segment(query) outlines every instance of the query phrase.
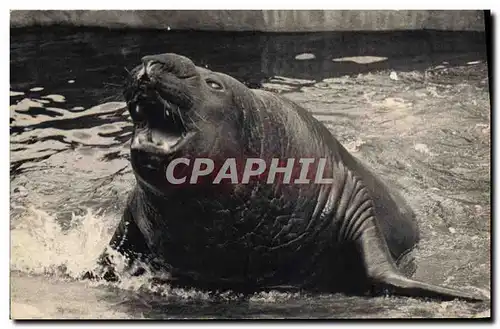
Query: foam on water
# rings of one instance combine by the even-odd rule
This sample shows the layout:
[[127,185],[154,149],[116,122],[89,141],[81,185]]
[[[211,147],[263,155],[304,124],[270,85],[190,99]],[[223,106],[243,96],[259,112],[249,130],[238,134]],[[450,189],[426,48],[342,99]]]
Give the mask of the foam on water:
[[105,219],[105,214],[88,210],[86,214],[80,216],[73,214],[70,229],[63,229],[56,217],[36,208],[30,207],[26,211],[26,215],[11,226],[11,269],[31,274],[53,274],[57,275],[64,274],[72,278],[78,278],[86,271],[95,267],[98,258],[109,241],[110,237],[110,229],[105,225],[111,221]]
[[292,298],[298,298],[300,295],[300,293],[290,293],[275,291],[268,291],[264,292],[259,292],[250,297],[250,302],[267,303],[277,303],[282,302],[288,300]]
[[[12,220],[11,229],[11,317],[17,319],[103,319],[144,318],[144,313],[152,309],[155,305],[174,304],[212,300],[211,293],[188,289],[174,288],[167,284],[154,283],[153,278],[159,278],[149,270],[143,275],[137,277],[129,275],[124,270],[126,266],[126,259],[118,253],[112,253],[116,271],[120,274],[120,282],[113,282],[81,280],[82,275],[88,271],[95,270],[99,257],[108,244],[114,229],[112,220],[104,212],[88,210],[83,216],[73,214],[70,227],[66,229],[61,225],[56,216],[34,207],[27,207],[22,215]],[[221,298],[227,300],[235,298],[234,294],[227,294]]]
[[[82,215],[72,214],[71,227],[63,228],[56,217],[42,210],[32,207],[25,209],[25,214],[17,219],[11,228],[11,271],[22,272],[17,275],[38,276],[42,275],[51,279],[59,280],[61,284],[79,281],[85,282],[88,287],[95,288],[117,288],[124,291],[139,293],[153,294],[166,300],[190,300],[207,301],[214,297],[211,293],[194,289],[186,289],[176,288],[164,283],[160,284],[155,279],[164,279],[169,277],[168,273],[153,273],[146,264],[138,264],[146,269],[146,273],[140,276],[131,276],[126,270],[128,261],[120,254],[108,249],[112,256],[115,264],[115,269],[121,279],[117,282],[80,280],[82,276],[89,271],[96,270],[99,257],[106,248],[111,238],[114,228],[109,224],[114,222],[105,213],[88,209],[86,213]],[[242,297],[231,292],[224,292],[216,295],[217,300],[234,300]],[[279,294],[281,300],[292,294]],[[263,299],[277,299],[273,293],[272,298],[268,298],[263,295]],[[255,296],[261,301],[260,295]]]

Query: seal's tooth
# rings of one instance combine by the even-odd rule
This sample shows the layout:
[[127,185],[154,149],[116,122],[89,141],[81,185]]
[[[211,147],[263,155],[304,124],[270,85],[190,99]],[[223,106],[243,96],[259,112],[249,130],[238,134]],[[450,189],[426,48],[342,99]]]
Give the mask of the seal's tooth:
[[147,142],[150,139],[148,135],[149,135],[148,132],[146,132],[142,131],[138,133],[137,137],[137,141],[141,143]]
[[136,150],[141,149],[143,144],[147,142],[147,139],[145,135],[141,133],[137,133],[132,140],[131,147],[131,149]]

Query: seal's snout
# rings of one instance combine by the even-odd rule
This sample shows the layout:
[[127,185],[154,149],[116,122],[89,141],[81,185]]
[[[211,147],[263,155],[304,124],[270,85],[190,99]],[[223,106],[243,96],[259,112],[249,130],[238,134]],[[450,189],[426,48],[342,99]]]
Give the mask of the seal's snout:
[[182,113],[187,111],[193,106],[193,99],[190,85],[196,84],[196,79],[189,79],[198,75],[195,64],[188,58],[183,56],[171,53],[151,55],[142,58],[142,65],[137,66],[134,70],[128,83],[124,91],[124,95],[134,121],[139,122],[150,121],[152,125],[167,121],[168,122],[182,122]]
[[[155,155],[161,157],[175,152],[186,144],[194,134],[189,124],[185,120],[189,118],[189,112],[193,106],[193,97],[191,91],[197,80],[189,78],[197,77],[197,69],[193,62],[186,57],[175,54],[161,54],[142,57],[142,65],[137,66],[132,73],[124,92],[130,114],[135,126],[131,149],[136,155],[142,152],[147,160]],[[145,164],[146,160],[142,158],[139,162]]]
[[179,55],[172,53],[164,53],[166,54],[149,55],[142,58],[144,73],[151,76],[159,72],[166,73],[170,73],[181,79],[189,78],[195,76],[197,73],[195,64],[188,58],[184,56]]

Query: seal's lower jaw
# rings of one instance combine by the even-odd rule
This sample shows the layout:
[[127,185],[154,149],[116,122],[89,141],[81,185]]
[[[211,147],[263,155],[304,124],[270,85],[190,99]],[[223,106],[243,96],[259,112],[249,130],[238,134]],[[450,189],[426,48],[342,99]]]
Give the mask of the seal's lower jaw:
[[187,132],[179,133],[162,131],[157,128],[151,128],[147,127],[139,128],[136,127],[135,133],[131,145],[131,163],[138,183],[144,188],[163,197],[169,189],[169,185],[166,176],[166,168],[168,163],[174,158],[180,155],[184,150],[188,148],[191,141],[196,135],[196,132]]

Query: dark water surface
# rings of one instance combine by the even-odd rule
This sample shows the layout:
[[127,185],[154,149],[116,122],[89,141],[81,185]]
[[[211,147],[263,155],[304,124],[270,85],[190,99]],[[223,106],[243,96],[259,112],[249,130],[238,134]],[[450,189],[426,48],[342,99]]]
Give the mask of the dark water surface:
[[[108,100],[121,99],[121,88],[126,72],[136,66],[143,55],[170,52],[182,54],[190,58],[199,66],[206,66],[212,70],[226,73],[253,87],[258,87],[267,79],[277,76],[319,81],[325,78],[337,77],[349,74],[365,73],[383,69],[404,70],[422,69],[442,63],[443,57],[449,54],[462,55],[455,58],[448,58],[450,65],[462,63],[476,59],[486,60],[485,34],[477,32],[451,32],[429,31],[399,32],[361,32],[289,34],[150,31],[130,31],[99,29],[49,28],[35,29],[14,29],[11,33],[11,90],[27,92],[30,88],[42,86],[52,93],[64,95],[67,99],[64,108],[70,110],[74,107],[90,107]],[[382,56],[388,60],[369,64],[359,64],[352,62],[335,62],[331,59],[352,56]],[[296,55],[311,53],[317,58],[310,60],[295,60]],[[68,80],[75,80],[75,84],[67,84]],[[29,93],[31,97],[38,93]]]
[[485,38],[483,33],[426,31],[414,32],[279,34],[104,30],[60,28],[12,29],[10,54],[11,180],[11,256],[13,312],[19,317],[80,318],[241,318],[283,318],[462,317],[489,316],[489,303],[440,302],[396,297],[356,297],[279,292],[262,293],[248,298],[230,296],[214,297],[207,293],[152,286],[146,279],[129,278],[119,285],[93,285],[73,279],[92,266],[112,234],[134,181],[128,161],[128,146],[132,127],[121,96],[123,82],[128,72],[147,54],[174,52],[188,56],[198,65],[229,74],[253,88],[263,88],[282,93],[313,112],[350,151],[402,192],[421,218],[422,241],[417,259],[420,265],[415,277],[432,283],[488,292],[490,285],[489,231],[490,209],[489,195],[490,117]]

